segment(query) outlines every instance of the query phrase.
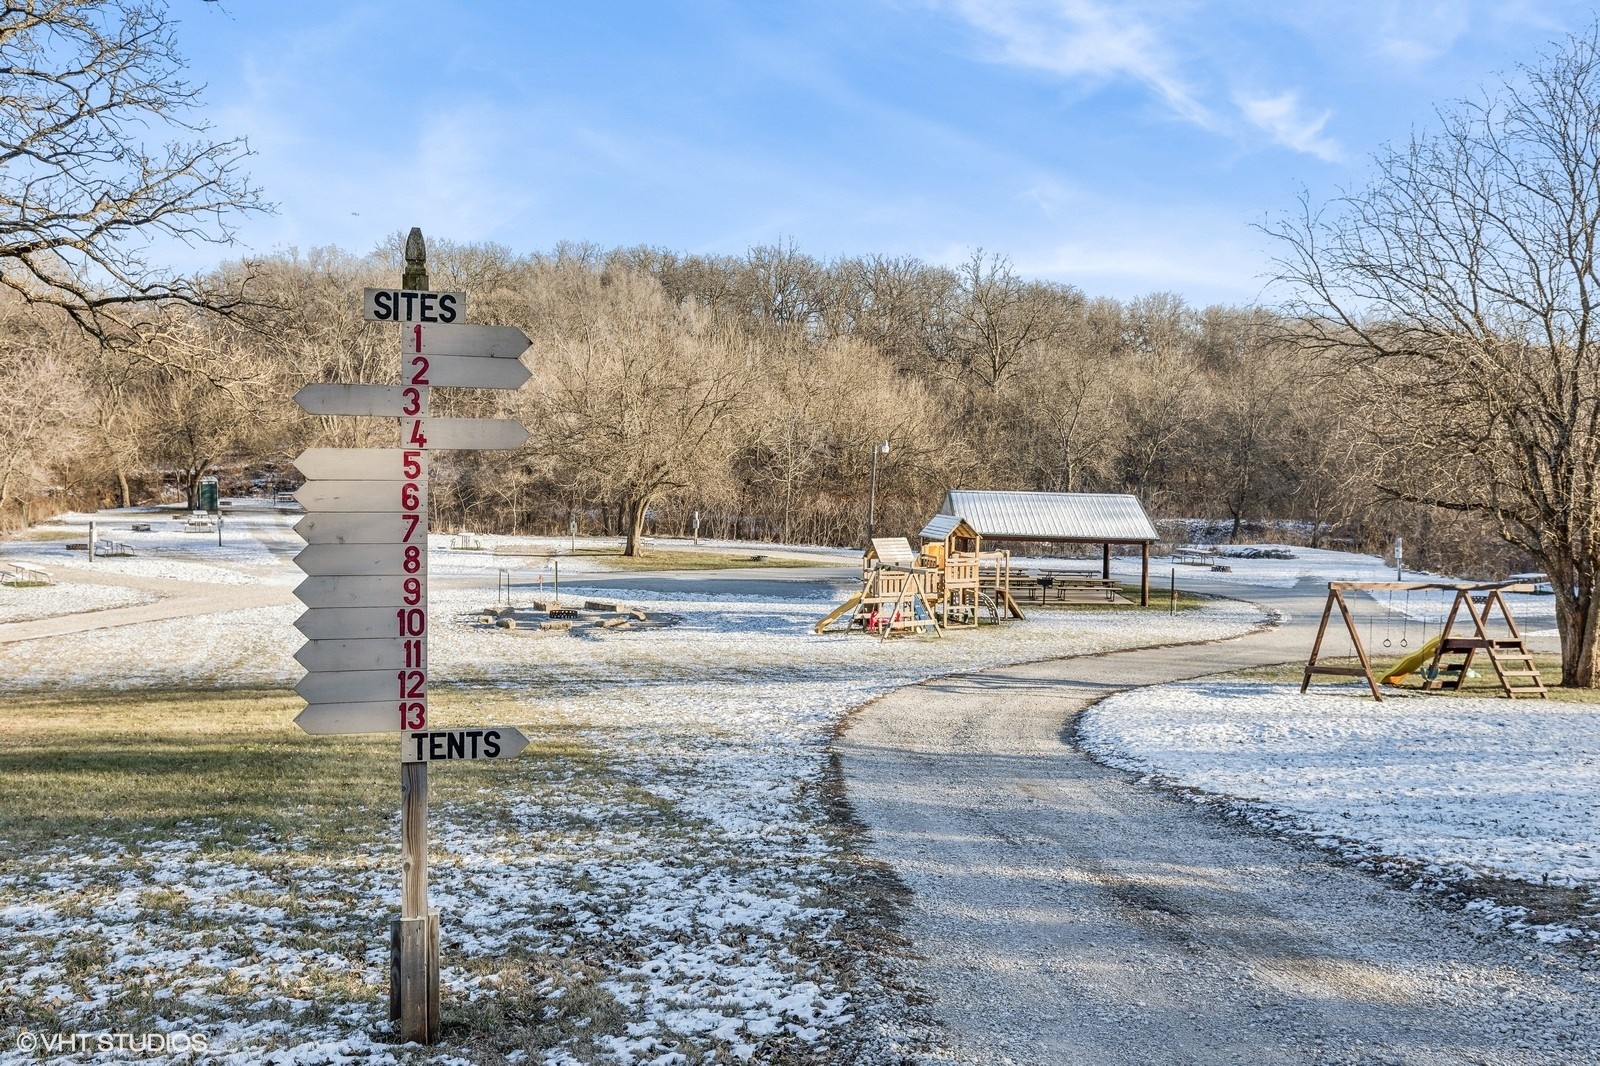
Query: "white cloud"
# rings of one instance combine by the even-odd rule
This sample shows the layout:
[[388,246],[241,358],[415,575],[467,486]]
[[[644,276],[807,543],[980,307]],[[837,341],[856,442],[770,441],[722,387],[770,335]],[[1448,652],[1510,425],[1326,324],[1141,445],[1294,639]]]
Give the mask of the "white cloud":
[[1002,59],[1016,65],[1043,70],[1069,78],[1082,77],[1105,79],[1127,78],[1146,85],[1179,117],[1207,129],[1220,128],[1218,117],[1179,74],[1180,61],[1163,42],[1154,27],[1130,9],[1086,0],[1056,0],[1052,3],[996,0],[956,0],[955,8],[966,21],[994,38],[1002,48]]
[[[1182,33],[1183,11],[1093,0],[954,0],[954,8],[966,22],[985,33],[1000,46],[999,61],[1021,67],[1046,71],[1066,79],[1127,80],[1146,86],[1175,116],[1219,135],[1240,136],[1247,129],[1227,107],[1208,102],[1204,84],[1214,86],[1231,80],[1231,73],[1217,68],[1230,65],[1190,41],[1194,27]],[[1295,90],[1271,95],[1234,93],[1233,102],[1249,127],[1263,131],[1278,145],[1330,162],[1343,161],[1342,146],[1322,133],[1332,113],[1307,114]],[[1166,40],[1175,33],[1189,44],[1192,55],[1183,55]]]
[[1235,102],[1248,121],[1254,126],[1267,133],[1280,145],[1315,156],[1328,162],[1342,162],[1344,154],[1336,140],[1323,136],[1323,130],[1332,114],[1330,110],[1314,116],[1304,113],[1297,91],[1287,90],[1276,95],[1262,96],[1236,94]]

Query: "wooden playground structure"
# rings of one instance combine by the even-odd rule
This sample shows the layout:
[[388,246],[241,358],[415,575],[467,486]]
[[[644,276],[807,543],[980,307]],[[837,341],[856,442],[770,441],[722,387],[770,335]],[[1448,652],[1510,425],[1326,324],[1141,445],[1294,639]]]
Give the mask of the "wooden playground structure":
[[[1307,692],[1314,674],[1364,677],[1375,701],[1384,699],[1369,654],[1344,593],[1388,591],[1400,592],[1429,591],[1454,592],[1454,599],[1438,635],[1382,674],[1385,683],[1394,684],[1421,668],[1424,691],[1458,690],[1467,679],[1469,669],[1480,652],[1488,659],[1506,696],[1548,698],[1548,691],[1503,595],[1507,592],[1533,593],[1534,585],[1523,582],[1474,583],[1381,581],[1371,582],[1347,581],[1329,583],[1328,597],[1302,682],[1301,693]],[[1337,605],[1360,666],[1319,664],[1332,612]],[[1491,634],[1492,619],[1497,610],[1505,634]],[[1470,621],[1470,632],[1457,632],[1457,624]]]
[[980,538],[964,520],[956,519],[942,538],[927,537],[920,552],[905,538],[874,538],[864,554],[862,564],[862,588],[813,627],[819,635],[842,621],[846,629],[860,628],[883,639],[896,634],[932,631],[937,634],[948,628],[976,628],[986,615],[991,622],[1024,617],[1009,590],[1011,571],[1009,550],[982,552]]

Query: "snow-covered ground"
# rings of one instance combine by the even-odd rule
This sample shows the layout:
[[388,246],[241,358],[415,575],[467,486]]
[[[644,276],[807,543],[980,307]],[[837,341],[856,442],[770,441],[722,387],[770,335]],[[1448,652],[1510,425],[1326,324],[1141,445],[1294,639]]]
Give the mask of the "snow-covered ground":
[[[1291,588],[1303,581],[1325,584],[1331,581],[1392,581],[1397,579],[1395,568],[1377,556],[1285,545],[1227,545],[1218,551],[1265,549],[1291,553],[1292,559],[1218,557],[1216,561],[1228,567],[1226,571],[1211,570],[1210,566],[1177,561],[1172,556],[1151,559],[1152,592],[1163,590],[1174,576],[1182,588],[1212,589],[1225,596],[1240,585]],[[1369,607],[1350,596],[1352,610],[1375,623],[1397,645],[1407,617],[1414,623],[1405,633],[1412,648],[1436,633],[1447,615],[1454,593],[1441,591],[1368,590]],[[1509,593],[1504,598],[1525,635],[1550,635],[1555,631],[1554,596]],[[1113,573],[1125,581],[1137,581],[1141,566],[1138,557],[1114,556]],[[1070,566],[1083,567],[1087,560],[1027,559],[1020,564],[1031,567]],[[1402,573],[1404,581],[1419,582],[1451,580],[1436,574],[1407,570]]]
[[0,623],[24,621],[133,605],[152,601],[157,598],[154,594],[120,586],[94,585],[66,582],[58,582],[52,585],[17,587],[0,585]]
[[[1136,690],[1115,696],[1086,711],[1078,726],[1083,744],[1104,762],[1202,792],[1266,825],[1378,863],[1398,863],[1410,874],[1446,883],[1492,877],[1600,891],[1600,707],[1548,701],[1433,697],[1394,691],[1381,703],[1347,691],[1319,687],[1302,696],[1295,685],[1233,680],[1204,680]],[[1596,935],[1592,919],[1583,930],[1556,920],[1535,930],[1545,940]],[[1523,916],[1518,908],[1478,903],[1515,925]]]
[[[682,624],[659,630],[536,635],[473,626],[478,609],[494,602],[495,553],[454,551],[435,538],[430,572],[483,573],[483,590],[435,588],[430,649],[434,677],[515,702],[514,722],[532,737],[571,740],[587,752],[584,763],[529,758],[495,769],[448,767],[432,814],[434,901],[445,909],[446,997],[470,1005],[507,995],[536,959],[554,960],[549,1010],[558,1011],[566,965],[603,1001],[544,1061],[677,1062],[680,1048],[734,1062],[786,1047],[822,1052],[840,1038],[861,1005],[831,967],[849,858],[825,800],[830,735],[847,711],[883,691],[931,676],[1010,662],[1239,634],[1262,622],[1261,610],[1231,601],[1177,614],[1123,610],[1035,612],[1025,623],[892,642],[809,630],[843,594],[783,600],[603,590],[594,594],[681,616]],[[0,998],[51,1011],[63,1030],[91,1028],[111,1005],[148,993],[166,1024],[200,1029],[236,1061],[257,1061],[269,1046],[279,1062],[391,1061],[397,1052],[367,1035],[383,1031],[387,958],[379,927],[399,891],[392,835],[352,839],[337,857],[305,853],[305,843],[263,831],[242,846],[202,818],[140,841],[73,841],[0,859]],[[285,605],[150,622],[0,646],[0,693],[73,688],[293,684],[297,608]],[[246,582],[281,583],[298,578],[279,535],[294,517],[228,524],[259,543],[229,557],[169,531],[141,557],[166,567],[217,567]],[[112,961],[86,973],[73,961],[85,952]],[[44,543],[7,552],[59,552]]]

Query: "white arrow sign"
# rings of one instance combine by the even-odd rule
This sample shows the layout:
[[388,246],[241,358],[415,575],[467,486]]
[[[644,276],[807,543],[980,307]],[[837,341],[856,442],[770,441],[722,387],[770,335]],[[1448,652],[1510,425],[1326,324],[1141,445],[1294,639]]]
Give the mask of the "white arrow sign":
[[418,451],[395,448],[313,448],[302,452],[294,461],[294,465],[308,480],[415,480],[426,476],[427,457]]
[[295,691],[310,704],[323,703],[354,703],[390,701],[390,710],[398,715],[398,670],[337,670],[328,672],[316,671],[307,673],[295,687]]
[[460,321],[466,310],[466,293],[460,292],[383,289],[368,288],[363,290],[363,318],[368,321],[404,323],[451,323]]
[[402,333],[402,355],[415,355],[515,359],[530,346],[531,340],[517,327],[457,324],[424,325],[416,323]]
[[420,606],[421,575],[410,577],[417,592],[408,598],[405,587],[408,576],[390,575],[385,576],[313,576],[305,578],[294,590],[294,595],[309,608],[360,608]]
[[325,639],[308,641],[295,653],[295,658],[307,671],[330,671],[339,670],[360,671],[379,670],[392,671],[388,676],[395,677],[394,671],[410,668],[425,668],[425,663],[415,661],[423,642],[411,640],[412,648],[408,650],[406,640],[398,637],[361,639]]
[[432,356],[429,361],[427,376],[430,386],[517,389],[532,377],[531,373],[519,360],[493,358],[487,359],[464,356]]
[[384,702],[321,703],[310,704],[295,717],[294,722],[306,733],[316,735],[402,732],[400,718],[399,703],[393,700]]
[[319,415],[401,416],[408,407],[415,412],[417,401],[405,395],[405,390],[410,387],[414,393],[419,391],[418,387],[395,385],[319,383],[304,385],[294,396],[294,402],[308,414]]
[[520,447],[528,437],[528,433],[521,423],[511,419],[444,418],[424,418],[420,420],[427,450],[510,450]]
[[408,560],[405,546],[397,543],[383,544],[320,544],[310,545],[295,556],[294,561],[305,574],[316,576],[422,575],[427,570],[427,552],[418,550]]
[[301,614],[294,626],[310,640],[388,638],[400,636],[400,619],[397,613],[404,608],[375,607],[357,608],[312,608]]
[[375,512],[382,513],[407,512],[427,514],[427,494],[425,485],[379,481],[328,480],[307,482],[294,493],[295,497],[308,511],[325,512]]
[[516,757],[528,746],[528,739],[517,728],[509,726],[486,727],[405,733],[401,742],[401,762],[423,762],[453,760],[507,759]]
[[396,507],[387,512],[345,513],[312,513],[298,521],[293,528],[297,534],[309,544],[330,544],[343,545],[366,544],[399,545],[409,540],[421,546],[424,526],[420,513],[399,513]]

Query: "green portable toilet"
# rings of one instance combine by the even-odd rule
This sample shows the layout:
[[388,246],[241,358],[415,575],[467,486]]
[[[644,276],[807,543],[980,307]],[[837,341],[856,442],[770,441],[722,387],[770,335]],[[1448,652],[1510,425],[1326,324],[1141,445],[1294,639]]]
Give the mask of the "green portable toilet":
[[198,484],[198,501],[199,508],[213,514],[218,513],[218,478],[209,476],[201,479]]

